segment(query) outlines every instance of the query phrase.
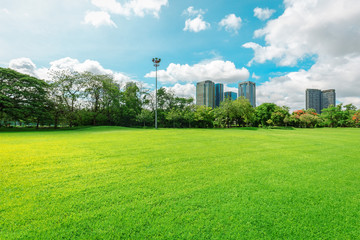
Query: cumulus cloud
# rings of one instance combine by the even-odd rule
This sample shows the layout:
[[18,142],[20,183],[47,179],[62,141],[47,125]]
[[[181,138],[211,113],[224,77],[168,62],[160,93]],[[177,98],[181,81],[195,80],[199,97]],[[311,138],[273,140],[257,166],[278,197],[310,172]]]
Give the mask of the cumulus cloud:
[[224,92],[233,92],[237,94],[238,94],[238,87],[229,87],[229,86],[225,84],[224,87]]
[[254,43],[247,43],[242,46],[254,49],[255,55],[253,61],[262,63],[267,60],[275,60],[281,65],[288,66],[295,65],[299,59],[302,59],[310,55],[329,56],[333,57],[344,56],[350,54],[360,54],[360,41],[358,41],[360,34],[360,26],[358,23],[360,20],[360,2],[356,0],[329,0],[307,1],[285,0],[286,9],[282,15],[276,19],[268,21],[266,27],[255,31],[254,37],[264,37],[267,45],[264,47]]
[[35,64],[28,58],[24,58],[14,59],[9,62],[9,67],[17,71],[42,79],[47,80],[51,80],[51,72],[62,71],[89,72],[101,75],[101,74],[113,76],[115,81],[120,82],[126,82],[133,81],[130,76],[120,72],[115,72],[109,69],[105,69],[99,62],[91,60],[85,60],[84,62],[80,62],[79,60],[68,57],[60,59],[50,62],[50,68],[37,68]]
[[[196,10],[191,6],[182,13],[186,15],[193,18],[188,18],[185,22],[185,26],[183,30],[183,31],[198,32],[205,30],[209,28],[210,28],[210,23],[207,22],[203,20],[203,14],[205,13],[202,9]],[[195,16],[196,15],[195,19],[193,16]]]
[[[163,83],[167,83],[188,82],[186,83],[197,82],[207,80],[211,80],[215,82],[224,83],[234,83],[240,81],[247,80],[249,77],[249,71],[245,68],[240,69],[236,68],[235,64],[229,61],[217,60],[211,60],[196,64],[192,66],[187,64],[183,65],[172,63],[168,66],[166,70],[158,70],[158,80]],[[155,70],[145,75],[145,77],[150,78],[155,78]]]
[[219,25],[220,27],[224,27],[226,31],[231,32],[237,33],[241,26],[241,23],[242,21],[240,17],[236,17],[236,15],[234,14],[230,14],[225,17],[225,18],[220,21]]
[[177,82],[174,86],[170,87],[163,87],[166,89],[171,91],[178,97],[183,97],[187,98],[191,97],[194,99],[195,99],[196,87],[194,84],[188,83],[183,85],[178,83]]
[[92,25],[96,27],[105,26],[110,26],[117,27],[115,23],[111,20],[111,16],[106,12],[102,11],[90,11],[89,13],[88,11],[84,19],[84,24],[88,24]]
[[271,78],[266,82],[257,88],[257,99],[259,103],[269,102],[273,102],[279,105],[285,105],[291,107],[292,110],[305,108],[305,92],[306,88],[327,89],[336,89],[336,97],[339,102],[346,104],[352,103],[358,107],[360,107],[360,99],[359,95],[360,83],[360,72],[356,70],[360,63],[360,56],[356,57],[336,58],[334,59],[330,58],[321,60],[312,66],[308,71],[302,70],[296,72],[292,72],[280,77]]
[[92,0],[91,3],[95,6],[99,8],[103,11],[106,11],[115,14],[121,15],[126,17],[135,16],[143,17],[147,14],[151,14],[158,19],[159,13],[162,7],[168,5],[168,0],[129,0],[122,4],[115,0]]
[[9,68],[13,69],[21,73],[26,74],[33,76],[36,76],[36,66],[32,61],[31,59],[27,58],[17,58],[19,59],[14,59],[9,62]]
[[183,31],[198,32],[208,29],[210,26],[210,24],[204,21],[202,16],[200,15],[199,14],[196,18],[192,19],[187,19],[185,23],[185,27],[184,27]]
[[271,78],[257,89],[257,97],[259,102],[274,102],[281,105],[288,105],[293,109],[304,108],[306,88],[336,89],[337,100],[346,104],[351,101],[359,107],[360,98],[358,92],[360,75],[358,68],[360,61],[360,27],[360,2],[356,0],[326,0],[310,1],[284,0],[285,10],[283,14],[276,19],[268,21],[264,28],[255,31],[254,37],[264,37],[266,45],[262,46],[253,42],[245,43],[242,47],[254,49],[254,58],[250,61],[249,65],[255,62],[262,63],[269,61],[273,61],[282,66],[294,66],[300,61],[309,57],[315,59],[314,65],[308,71],[302,70],[289,73],[284,76]]
[[268,19],[273,15],[271,14],[275,13],[275,10],[266,8],[264,9],[257,7],[254,10],[254,16],[263,21]]

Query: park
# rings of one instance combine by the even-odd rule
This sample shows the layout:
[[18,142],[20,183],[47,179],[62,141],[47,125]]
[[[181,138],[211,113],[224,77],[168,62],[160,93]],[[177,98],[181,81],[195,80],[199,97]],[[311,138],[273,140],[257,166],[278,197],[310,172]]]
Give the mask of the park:
[[18,130],[10,129],[0,132],[0,193],[1,197],[0,212],[0,239],[166,239],[272,239],[276,238],[297,239],[356,239],[360,234],[359,219],[360,211],[359,156],[360,128],[290,128],[268,129],[247,127],[224,129],[147,129],[103,126],[105,127],[81,127],[70,130]]

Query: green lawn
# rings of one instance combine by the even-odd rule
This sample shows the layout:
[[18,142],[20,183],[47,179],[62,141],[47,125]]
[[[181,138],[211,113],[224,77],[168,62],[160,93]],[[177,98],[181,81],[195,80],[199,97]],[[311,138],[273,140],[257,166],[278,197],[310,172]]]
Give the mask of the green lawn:
[[97,127],[70,131],[0,132],[0,239],[209,239],[355,239],[360,237],[360,129],[296,129],[292,130],[258,129],[133,129],[114,127]]

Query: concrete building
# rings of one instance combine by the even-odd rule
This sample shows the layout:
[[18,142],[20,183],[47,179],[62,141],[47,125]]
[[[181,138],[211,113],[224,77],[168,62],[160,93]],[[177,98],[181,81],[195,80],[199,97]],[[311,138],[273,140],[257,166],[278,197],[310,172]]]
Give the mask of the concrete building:
[[219,107],[221,102],[224,100],[224,85],[220,83],[216,83],[218,84],[215,84],[215,107]]
[[335,91],[334,89],[324,90],[322,91],[318,89],[306,89],[306,109],[312,108],[315,109],[318,114],[320,114],[322,109],[327,108],[331,105],[336,105],[336,96]]
[[235,100],[237,99],[237,93],[229,91],[227,92],[225,92],[224,95],[224,99],[230,98],[230,99],[234,101]]
[[256,85],[254,82],[248,81],[243,82],[239,83],[238,88],[238,97],[244,97],[249,100],[250,104],[254,107],[256,107]]
[[336,104],[336,98],[335,89],[331,89],[327,90],[323,90],[321,96],[321,109],[327,108],[331,105],[335,106]]
[[321,95],[321,90],[317,89],[306,89],[306,109],[312,108],[315,109],[318,114],[322,113],[321,112]]
[[215,85],[212,81],[208,80],[205,81],[197,83],[196,88],[196,105],[204,105],[208,107],[214,108],[215,106]]

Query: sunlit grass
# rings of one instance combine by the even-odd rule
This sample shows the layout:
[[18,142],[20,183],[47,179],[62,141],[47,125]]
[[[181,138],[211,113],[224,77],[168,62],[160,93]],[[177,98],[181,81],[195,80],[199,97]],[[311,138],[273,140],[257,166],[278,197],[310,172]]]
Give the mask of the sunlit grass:
[[166,239],[189,238],[195,239],[284,238],[312,239],[316,238],[355,239],[360,235],[360,129],[297,129],[293,130],[235,129],[172,129],[148,130],[111,127],[100,127],[69,131],[17,132],[0,132],[0,239],[58,239],[62,238],[89,239],[100,239],[127,238],[131,239],[162,238]]

